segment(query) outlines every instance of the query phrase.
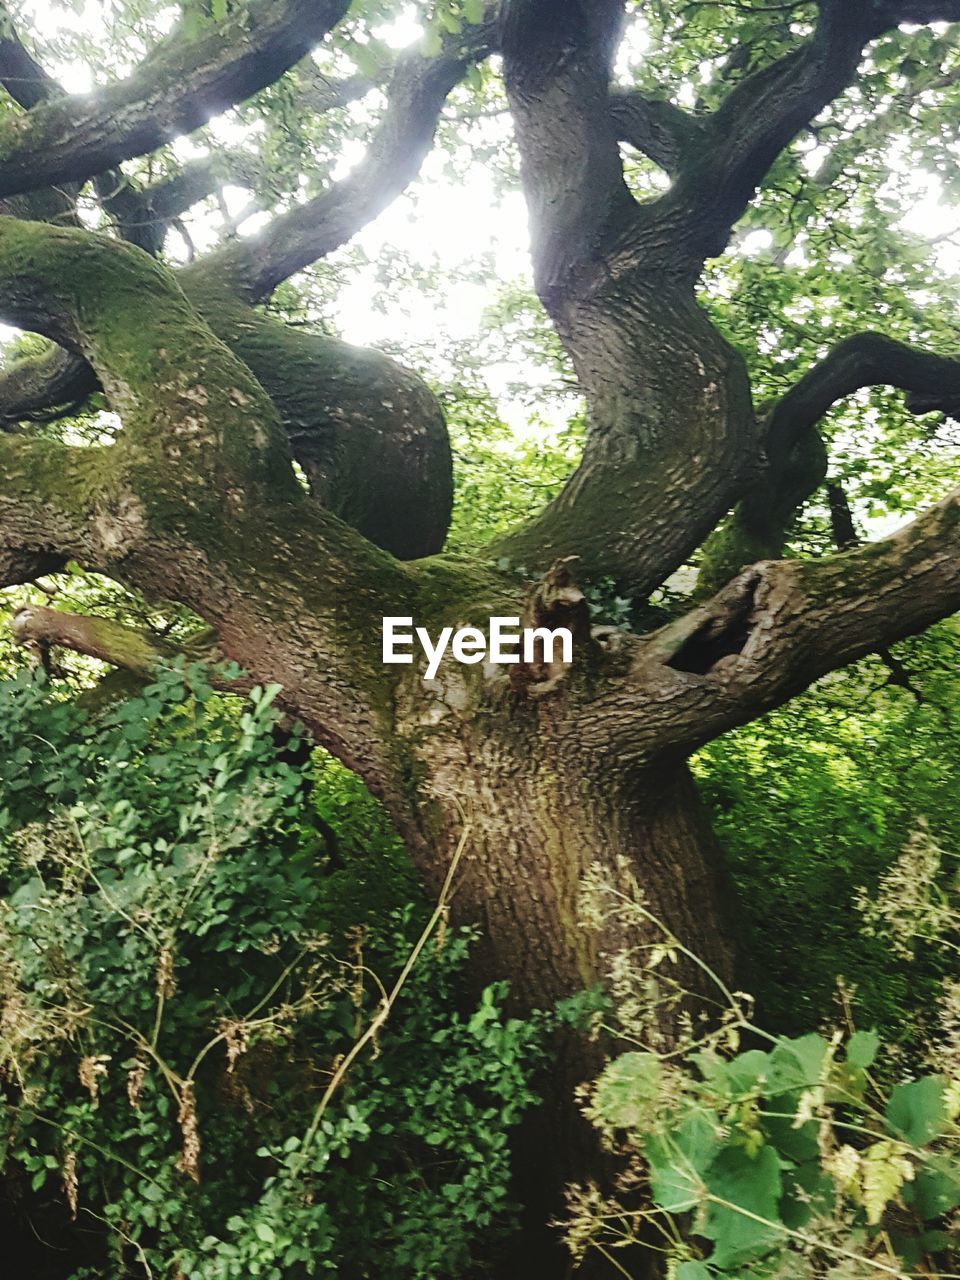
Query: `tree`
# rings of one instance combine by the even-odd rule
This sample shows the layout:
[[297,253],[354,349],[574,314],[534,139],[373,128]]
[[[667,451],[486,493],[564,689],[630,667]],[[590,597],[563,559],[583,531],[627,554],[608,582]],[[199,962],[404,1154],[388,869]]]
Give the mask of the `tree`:
[[[620,0],[517,0],[443,8],[425,44],[366,76],[385,85],[386,107],[364,160],[345,178],[175,271],[161,261],[164,236],[182,211],[223,184],[229,158],[190,166],[149,187],[119,167],[277,82],[318,43],[351,23],[346,0],[252,0],[223,14],[188,16],[125,78],[78,99],[66,97],[6,22],[0,50],[0,80],[24,110],[0,123],[0,316],[56,345],[11,367],[0,381],[0,417],[14,428],[0,439],[0,576],[4,585],[28,582],[74,562],[146,594],[185,605],[213,628],[216,649],[258,679],[283,685],[282,705],[379,796],[429,885],[440,886],[466,823],[470,846],[456,900],[461,917],[483,923],[482,978],[508,976],[518,1006],[543,1006],[592,984],[623,939],[578,926],[578,886],[587,867],[630,861],[657,916],[724,975],[734,953],[718,852],[686,761],[700,746],[790,700],[820,677],[927,627],[960,607],[960,490],[890,537],[816,559],[781,558],[796,515],[827,475],[819,425],[834,405],[864,387],[898,387],[918,414],[959,410],[960,362],[874,331],[848,336],[769,405],[755,409],[747,361],[710,317],[698,292],[705,274],[797,138],[864,76],[864,59],[888,40],[908,59],[915,25],[960,21],[958,0],[833,0],[791,5],[758,37],[756,5],[723,20],[718,80],[694,109],[612,80],[626,9]],[[420,379],[384,356],[285,325],[259,308],[285,280],[344,244],[417,176],[449,93],[493,53],[501,59],[530,214],[537,293],[574,368],[589,411],[582,461],[539,515],[467,553],[443,554],[452,496],[451,456],[440,406]],[[485,625],[493,613],[574,630],[575,661],[495,669],[444,662],[437,680],[379,661],[382,617],[412,615],[420,626]],[[17,617],[21,642],[70,647],[119,665],[142,669],[163,646],[110,624],[36,608]],[[699,552],[698,593],[642,634],[593,627],[583,592],[602,582],[643,603]],[[111,444],[80,447],[19,426],[75,407],[100,392],[123,426]],[[670,177],[646,200],[628,185],[621,143],[635,149]],[[114,230],[89,231],[78,212],[90,182]],[[364,91],[350,81],[320,84],[317,112]],[[583,1069],[582,1049],[567,1046],[561,1093]]]

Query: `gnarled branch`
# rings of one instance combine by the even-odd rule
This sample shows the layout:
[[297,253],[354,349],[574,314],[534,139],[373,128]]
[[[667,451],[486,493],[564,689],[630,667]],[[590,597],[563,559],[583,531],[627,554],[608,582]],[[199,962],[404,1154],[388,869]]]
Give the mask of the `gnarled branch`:
[[466,28],[462,35],[447,43],[439,56],[429,58],[415,52],[401,57],[387,88],[387,107],[368,151],[354,171],[310,201],[273,220],[261,233],[221,247],[197,264],[196,270],[228,284],[248,302],[257,302],[272,292],[281,282],[344,244],[404,191],[418,173],[434,141],[439,115],[450,93],[474,63],[486,57],[493,47],[494,30],[492,21]]
[[610,95],[610,113],[618,140],[637,149],[670,175],[675,175],[680,169],[685,158],[701,139],[703,130],[701,121],[669,101],[647,97],[635,90],[613,88]]
[[908,392],[907,405],[915,412],[943,411],[950,414],[960,406],[960,361],[918,349],[876,332],[864,332],[841,342],[782,398],[771,414],[768,430],[768,450],[780,454],[796,443],[805,429],[816,424],[838,401],[868,386],[889,386]]
[[49,98],[59,96],[62,91],[57,83],[23,45],[17,34],[6,4],[0,2],[0,83],[17,104],[29,110]]
[[248,157],[217,155],[210,158],[191,161],[177,173],[148,187],[140,188],[121,170],[111,170],[94,178],[95,187],[100,204],[112,220],[121,237],[154,255],[161,251],[170,229],[183,214],[231,180],[254,185],[253,166]]
[[130,158],[156,150],[178,134],[195,130],[213,116],[275,82],[341,20],[348,7],[348,0],[253,0],[236,14],[198,38],[188,39],[181,27],[158,46],[128,79],[90,94],[38,101],[23,117],[5,122],[0,131],[0,197],[66,182],[83,181]]
[[821,561],[767,561],[749,567],[712,600],[666,629],[629,646],[632,659],[625,687],[601,696],[604,741],[594,745],[642,765],[662,755],[684,754],[790,700],[820,677],[920,631],[960,610],[960,494],[960,489],[889,538]]
[[741,216],[777,157],[788,145],[854,79],[865,45],[884,28],[868,4],[849,5],[840,0],[824,0],[814,35],[787,55],[753,73],[735,87],[702,129],[703,144],[685,167],[669,202],[683,212],[681,220],[691,237],[689,248],[700,258],[722,253],[732,228]]
[[0,217],[0,312],[5,320],[48,337],[89,361],[124,424],[110,471],[121,465],[129,475],[148,472],[153,502],[170,504],[190,519],[223,502],[209,487],[245,486],[252,495],[271,487],[289,502],[298,492],[273,406],[250,372],[208,329],[165,268],[135,247],[86,231]]
[[16,360],[0,373],[0,429],[10,431],[23,422],[50,422],[78,410],[99,385],[97,378],[90,365],[81,357],[54,344],[46,354]]
[[156,640],[147,634],[103,617],[73,614],[43,606],[28,605],[18,609],[11,622],[11,631],[16,645],[44,650],[62,647],[140,675],[146,675],[163,656],[170,656]]
[[568,296],[575,288],[574,281],[627,224],[636,206],[624,180],[610,102],[611,64],[622,26],[623,0],[506,0],[501,11],[501,41],[507,90],[517,129],[527,201],[531,217],[538,291],[549,307],[551,295]]
[[765,432],[765,462],[762,473],[741,500],[729,520],[705,545],[700,590],[715,591],[751,560],[780,556],[796,512],[818,489],[827,475],[827,452],[816,426],[837,402],[867,386],[891,386],[908,392],[907,405],[914,412],[960,412],[960,361],[926,352],[875,332],[863,332],[840,343],[775,404],[767,417]]

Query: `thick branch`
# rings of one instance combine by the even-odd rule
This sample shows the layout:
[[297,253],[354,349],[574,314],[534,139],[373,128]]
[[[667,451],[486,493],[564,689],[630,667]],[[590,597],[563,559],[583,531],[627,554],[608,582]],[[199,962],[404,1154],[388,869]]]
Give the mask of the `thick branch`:
[[702,133],[702,122],[668,101],[649,98],[637,91],[614,88],[610,96],[610,113],[618,140],[636,148],[666,172],[673,175],[678,172],[684,159],[699,141]]
[[960,0],[874,0],[874,7],[879,21],[883,23],[885,28],[903,24],[925,25],[930,23],[960,21]]
[[458,40],[433,59],[412,52],[401,58],[389,84],[386,111],[365,157],[348,177],[330,186],[316,198],[275,219],[262,233],[225,245],[196,266],[212,280],[227,281],[246,301],[260,301],[284,280],[342,245],[397,198],[415,178],[434,142],[439,115],[451,90],[462,80],[469,66],[488,55],[493,45],[493,22],[467,28]]
[[580,304],[566,306],[557,318],[558,330],[573,358],[588,400],[589,428],[581,464],[558,497],[532,521],[500,541],[498,552],[533,571],[567,555],[579,557],[584,584],[611,577],[622,593],[644,598],[686,562],[737,500],[758,470],[759,434],[742,357],[725,342],[688,291],[652,272],[624,286],[619,281]]
[[[93,496],[108,473],[103,449],[72,449],[56,443],[0,435],[0,587],[19,585],[60,569],[69,560],[81,560],[98,569],[104,566],[104,550],[96,532],[96,511]],[[104,522],[103,531],[110,537],[109,522]]]
[[748,722],[791,699],[820,677],[920,631],[960,610],[960,494],[960,489],[890,538],[826,560],[763,562],[746,570],[709,603],[657,634],[636,642],[625,689],[601,698],[608,722],[605,740],[594,745],[641,764],[663,754],[691,752],[729,729]]
[[669,203],[685,210],[693,240],[690,246],[698,257],[716,255],[724,249],[731,229],[743,213],[775,160],[804,127],[848,87],[855,75],[866,43],[884,28],[868,4],[847,5],[841,0],[824,0],[816,33],[799,48],[746,78],[733,90],[703,129],[703,144],[686,167]]
[[100,204],[109,215],[122,238],[154,255],[160,252],[170,229],[177,219],[199,202],[218,191],[228,181],[256,189],[258,182],[257,166],[248,155],[218,154],[208,158],[189,162],[177,173],[146,188],[140,188],[121,170],[112,170],[95,178],[95,186]]
[[40,606],[29,606],[19,609],[10,623],[14,642],[23,647],[33,647],[45,650],[62,647],[137,674],[146,675],[162,657],[169,656],[160,643],[146,633],[132,629],[106,618],[71,614]]
[[25,421],[50,422],[78,410],[99,385],[91,366],[82,358],[58,346],[52,346],[45,355],[17,360],[0,373],[0,430],[12,430]]
[[908,392],[907,405],[915,412],[941,411],[950,414],[960,409],[960,361],[927,352],[874,332],[865,332],[839,343],[823,361],[802,378],[780,401],[771,414],[767,435],[767,450],[772,455],[782,455],[794,446],[807,428],[816,425],[838,401],[868,386],[890,386]]
[[49,98],[59,96],[61,91],[57,83],[32,56],[18,38],[6,4],[0,4],[0,82],[14,101],[26,109],[30,109]]
[[223,502],[210,486],[241,486],[251,498],[267,489],[290,502],[299,494],[274,408],[250,371],[210,332],[164,267],[134,247],[89,232],[0,217],[0,312],[5,320],[48,337],[90,362],[125,428],[113,454],[115,466],[149,478],[150,506],[167,502],[192,521]]
[[908,391],[907,406],[916,412],[960,412],[960,362],[919,350],[877,333],[865,332],[840,343],[774,406],[766,421],[765,464],[761,475],[744,495],[729,520],[706,542],[699,586],[702,593],[716,591],[751,561],[781,556],[793,521],[804,503],[819,489],[827,474],[827,453],[816,425],[838,401],[867,386],[886,385]]
[[179,134],[196,129],[213,116],[276,81],[338,23],[348,7],[347,0],[254,0],[233,17],[192,41],[179,28],[152,53],[129,79],[86,95],[39,102],[23,116],[5,123],[0,130],[0,196],[72,181],[83,181],[132,157],[154,151]]
[[[226,346],[256,378],[271,400],[270,415],[278,411],[293,452],[307,474],[314,497],[379,546],[406,560],[440,551],[449,526],[453,492],[451,455],[444,417],[435,396],[420,378],[379,352],[356,348],[320,333],[290,327],[247,306],[203,275],[184,270],[179,277],[192,305]],[[56,350],[41,359],[22,361],[0,378],[0,421],[12,425],[27,419],[49,420],[56,412],[50,404],[73,408],[98,386],[96,374],[73,350]],[[157,451],[169,448],[176,452],[175,476],[189,476],[175,424],[156,440]],[[138,347],[149,338],[138,315],[123,339]],[[111,403],[129,423],[116,384],[106,386]],[[217,372],[209,357],[198,366],[206,395],[206,377]],[[144,403],[148,408],[155,389],[145,380]],[[109,262],[109,242],[92,238]],[[159,396],[154,417],[159,420],[164,397]],[[228,352],[221,347],[216,355],[221,362]]]
[[[236,172],[249,181],[252,167],[248,157],[217,155],[209,159],[190,162],[177,174],[146,189],[140,189],[118,168],[95,176],[95,187],[102,207],[112,219],[121,237],[154,255],[160,252],[170,227],[181,214],[212,193]],[[5,27],[0,19],[0,81],[18,104],[29,109],[40,103],[68,97],[62,87],[25,49],[8,19]],[[32,207],[25,211],[13,206],[17,201],[30,200],[35,206],[41,191],[6,201],[11,207],[3,211],[35,220],[65,222],[61,214],[66,210],[73,211],[75,193],[51,190],[46,196],[60,195],[59,205],[49,217],[45,210]]]
[[507,0],[502,9],[501,38],[506,83],[521,154],[523,180],[531,218],[538,292],[550,308],[553,295],[567,296],[575,289],[574,278],[594,261],[630,219],[636,206],[625,184],[610,101],[610,67],[622,25],[623,0]]
[[323,74],[318,67],[306,62],[300,70],[301,85],[298,96],[299,105],[310,114],[322,114],[328,111],[343,107],[363,98],[388,77],[390,70],[386,68],[375,79],[359,74],[338,80],[333,80]]

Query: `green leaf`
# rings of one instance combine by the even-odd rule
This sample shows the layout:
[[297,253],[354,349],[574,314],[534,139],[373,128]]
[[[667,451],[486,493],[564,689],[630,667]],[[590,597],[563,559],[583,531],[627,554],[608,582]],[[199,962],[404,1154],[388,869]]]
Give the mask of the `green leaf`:
[[755,1092],[769,1074],[771,1067],[771,1059],[769,1054],[760,1050],[750,1050],[739,1055],[727,1064],[726,1079],[732,1097]]
[[686,1262],[680,1265],[677,1271],[677,1280],[711,1280],[711,1273],[703,1263],[694,1261],[692,1262]]
[[960,1170],[944,1160],[928,1166],[918,1172],[914,1181],[904,1189],[904,1199],[922,1221],[932,1221],[942,1217],[960,1206]]
[[836,1190],[834,1180],[823,1173],[819,1160],[812,1160],[793,1168],[786,1168],[782,1174],[784,1192],[780,1204],[780,1216],[785,1225],[791,1229],[803,1228],[813,1217],[829,1217],[835,1202]]
[[944,1097],[944,1079],[939,1076],[929,1076],[914,1082],[897,1086],[893,1089],[885,1112],[888,1130],[899,1139],[914,1146],[924,1146],[943,1133],[948,1120]]
[[763,1095],[773,1097],[781,1093],[811,1088],[820,1082],[829,1046],[822,1036],[811,1034],[797,1039],[780,1041],[771,1054],[769,1079]]
[[463,0],[463,12],[465,20],[472,25],[478,25],[483,22],[485,14],[485,7],[484,0]]
[[782,1191],[780,1159],[771,1147],[765,1145],[752,1159],[743,1148],[728,1147],[721,1151],[707,1172],[708,1193],[723,1203],[710,1202],[700,1234],[716,1243],[709,1261],[714,1267],[730,1267],[753,1261],[785,1237],[780,1221],[778,1204]]
[[651,1193],[658,1206],[668,1213],[684,1212],[702,1202],[704,1193],[704,1175],[719,1148],[718,1121],[710,1113],[698,1110],[689,1113],[674,1132],[651,1135],[644,1144],[644,1152],[650,1166]]
[[864,1070],[868,1069],[875,1061],[880,1042],[879,1034],[874,1030],[863,1032],[859,1031],[853,1034],[847,1044],[846,1051],[847,1062],[853,1066]]

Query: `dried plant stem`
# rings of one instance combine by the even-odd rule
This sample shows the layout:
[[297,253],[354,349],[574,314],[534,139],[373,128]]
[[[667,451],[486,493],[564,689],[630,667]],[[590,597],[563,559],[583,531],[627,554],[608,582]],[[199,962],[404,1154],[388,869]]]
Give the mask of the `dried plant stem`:
[[292,1171],[294,1177],[301,1174],[327,1108],[354,1063],[369,1044],[374,1041],[388,1019],[401,992],[431,936],[445,914],[456,873],[466,848],[471,826],[465,825],[451,862],[435,908],[408,957],[395,983],[387,996],[381,1000],[377,1011],[365,1030],[339,1064],[325,1090],[303,1139],[297,1160]]

